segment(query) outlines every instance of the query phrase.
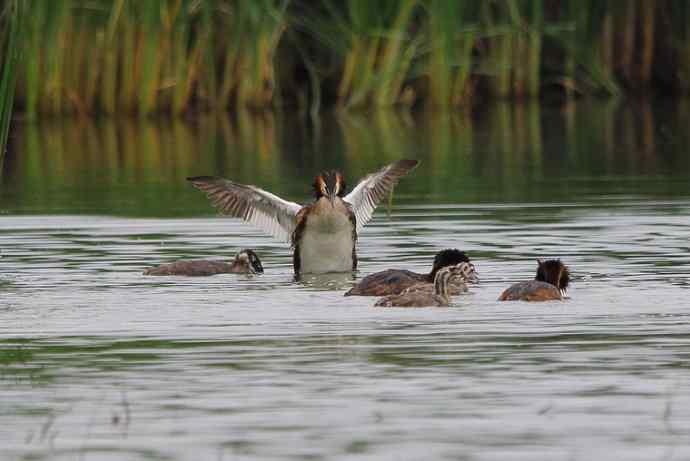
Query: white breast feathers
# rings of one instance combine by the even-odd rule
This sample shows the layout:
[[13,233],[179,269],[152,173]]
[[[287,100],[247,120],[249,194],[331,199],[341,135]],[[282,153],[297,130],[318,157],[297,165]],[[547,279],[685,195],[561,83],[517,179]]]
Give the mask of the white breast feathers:
[[336,203],[334,208],[326,199],[322,199],[316,205],[308,217],[300,244],[300,251],[301,273],[313,273],[346,272],[352,270],[353,263],[352,259],[354,243],[353,238],[353,226],[348,214],[347,209],[342,203]]

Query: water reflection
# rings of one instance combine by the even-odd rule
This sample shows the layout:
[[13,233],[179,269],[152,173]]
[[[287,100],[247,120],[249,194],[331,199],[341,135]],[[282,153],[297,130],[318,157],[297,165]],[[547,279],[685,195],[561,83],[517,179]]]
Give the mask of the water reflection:
[[395,158],[412,157],[423,161],[412,180],[403,181],[397,193],[403,204],[410,196],[422,194],[433,200],[449,202],[570,201],[603,194],[637,194],[668,195],[687,194],[687,180],[690,175],[690,129],[690,101],[671,104],[642,102],[620,103],[615,101],[583,102],[561,107],[543,107],[535,103],[520,105],[494,104],[473,114],[443,112],[435,113],[384,112],[326,115],[317,125],[286,113],[269,113],[204,116],[194,120],[57,120],[17,126],[4,168],[0,207],[13,212],[59,211],[143,215],[188,215],[212,212],[204,200],[185,183],[185,176],[201,174],[225,175],[241,182],[255,183],[297,201],[304,201],[310,195],[309,185],[314,174],[324,168],[343,167],[351,182]]
[[350,288],[356,279],[356,273],[333,273],[329,274],[303,274],[296,280],[301,286],[310,290],[317,291],[331,290],[334,291],[341,291]]
[[[689,346],[687,296],[690,277],[687,107],[580,103],[561,109],[526,105],[489,107],[475,115],[387,113],[325,117],[318,126],[278,114],[204,118],[196,121],[56,122],[23,126],[5,166],[0,208],[10,215],[0,217],[0,413],[0,445],[10,458],[248,459],[349,457],[430,459],[602,459],[614,451],[621,459],[689,457],[690,391],[687,378]],[[354,277],[350,274],[309,277],[295,283],[290,248],[235,219],[189,216],[214,213],[203,196],[184,183],[188,174],[216,173],[259,184],[300,202],[308,196],[312,172],[339,165],[353,178],[399,156],[419,157],[425,163],[400,185],[391,217],[379,212],[358,239],[359,276],[394,266],[427,273],[437,251],[454,246],[469,252],[483,281],[447,309],[374,309],[372,298],[342,296]],[[536,257],[562,256],[575,277],[565,303],[498,303],[495,298],[510,284],[533,277]],[[258,251],[267,272],[259,276],[143,277],[144,267],[179,259],[223,259],[248,246]],[[91,216],[82,213],[148,215],[144,217]]]

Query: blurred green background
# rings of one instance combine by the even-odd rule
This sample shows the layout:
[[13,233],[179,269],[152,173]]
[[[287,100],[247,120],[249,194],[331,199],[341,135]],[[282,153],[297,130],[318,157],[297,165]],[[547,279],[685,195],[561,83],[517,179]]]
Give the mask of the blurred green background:
[[514,104],[506,101],[491,103],[470,115],[460,111],[340,113],[322,115],[317,125],[279,111],[259,113],[209,114],[197,117],[193,122],[166,117],[113,119],[67,118],[16,124],[4,170],[5,180],[0,192],[0,209],[9,214],[105,214],[147,216],[188,216],[216,214],[204,196],[188,184],[184,177],[211,173],[256,185],[303,204],[311,195],[310,185],[313,175],[326,168],[340,168],[351,186],[358,178],[402,156],[422,160],[410,180],[401,181],[395,192],[395,204],[571,203],[644,198],[663,200],[690,195],[690,131],[687,124],[690,102],[668,103],[611,100],[582,102],[549,108],[537,103]]
[[211,211],[201,194],[193,194],[183,178],[196,174],[218,174],[258,185],[300,201],[310,194],[304,178],[324,167],[345,168],[351,181],[391,160],[407,156],[424,160],[413,182],[401,184],[397,199],[405,202],[406,193],[436,202],[567,201],[607,194],[687,195],[690,105],[685,97],[690,89],[690,3],[686,0],[340,0],[0,0],[2,70],[0,77],[0,134],[7,133],[11,114],[14,118],[7,159],[1,160],[0,206],[7,212],[64,212],[176,215]]
[[[559,96],[667,93],[686,93],[690,88],[690,1],[680,0],[293,0],[4,0],[3,30],[22,34],[20,49],[23,58],[17,65],[17,108],[30,119],[42,114],[147,114],[155,112],[178,114],[198,110],[290,106],[314,111],[324,105],[346,109],[397,106],[468,106],[477,98],[533,98],[545,93]],[[19,28],[8,27],[16,9],[23,10]]]

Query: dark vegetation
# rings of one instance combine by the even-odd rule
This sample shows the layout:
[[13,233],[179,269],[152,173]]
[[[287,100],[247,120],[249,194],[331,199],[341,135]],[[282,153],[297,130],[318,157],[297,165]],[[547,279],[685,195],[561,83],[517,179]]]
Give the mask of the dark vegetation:
[[[569,98],[585,95],[614,96],[625,93],[687,93],[690,89],[690,3],[686,0],[348,0],[5,0],[4,6],[22,4],[28,9],[20,27],[11,27],[14,15],[3,15],[3,31],[24,29],[23,60],[13,68],[3,65],[3,74],[18,75],[16,102],[29,119],[42,114],[180,114],[191,111],[292,106],[315,111],[325,106],[347,109],[400,106],[466,107],[483,98],[537,98],[546,95]],[[3,39],[2,61],[13,61],[13,31]]]

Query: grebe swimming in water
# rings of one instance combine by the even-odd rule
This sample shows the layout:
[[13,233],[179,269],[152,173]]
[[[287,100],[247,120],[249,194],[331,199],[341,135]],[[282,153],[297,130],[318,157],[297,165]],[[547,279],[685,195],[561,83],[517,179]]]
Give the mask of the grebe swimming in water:
[[503,292],[499,298],[499,301],[511,301],[515,300],[532,301],[562,300],[565,293],[568,287],[570,275],[568,269],[559,259],[542,261],[537,259],[538,265],[537,273],[534,280],[525,282],[520,282],[511,286]]
[[312,273],[346,272],[355,270],[357,266],[356,241],[362,228],[371,218],[378,203],[392,191],[398,180],[417,166],[418,160],[399,160],[364,178],[347,195],[344,177],[338,170],[326,171],[316,176],[313,186],[315,197],[314,202],[304,206],[284,200],[255,186],[239,184],[223,178],[207,176],[187,178],[194,186],[206,193],[211,202],[225,214],[243,219],[264,229],[276,237],[290,242],[293,248],[293,266],[295,274]]
[[[348,291],[344,296],[382,296],[398,294],[413,285],[419,283],[426,283],[433,284],[437,272],[444,267],[453,266],[464,261],[468,263],[471,262],[465,253],[456,249],[446,249],[441,251],[435,256],[432,268],[430,272],[426,274],[422,274],[402,269],[390,269],[368,275]],[[463,283],[451,283],[449,286],[450,294],[455,295],[467,291],[467,286]]]
[[474,272],[473,267],[468,263],[463,262],[457,265],[444,267],[437,272],[434,279],[433,287],[433,291],[428,290],[415,284],[400,294],[387,296],[377,301],[374,306],[387,307],[416,307],[439,306],[448,306],[450,303],[450,294],[448,288],[449,283],[451,279],[458,278],[464,281],[470,281],[464,278]]
[[177,261],[146,269],[143,273],[145,275],[171,275],[194,276],[207,276],[225,273],[254,274],[264,272],[261,262],[257,254],[252,250],[248,249],[244,249],[237,254],[232,262],[228,263],[223,261],[203,260]]
[[[467,285],[470,283],[478,283],[479,279],[472,263],[467,262],[455,265],[454,275],[448,282],[447,290],[449,295],[454,295],[466,292],[468,291]],[[405,289],[403,293],[423,292],[432,293],[434,289],[434,283],[419,282]]]

